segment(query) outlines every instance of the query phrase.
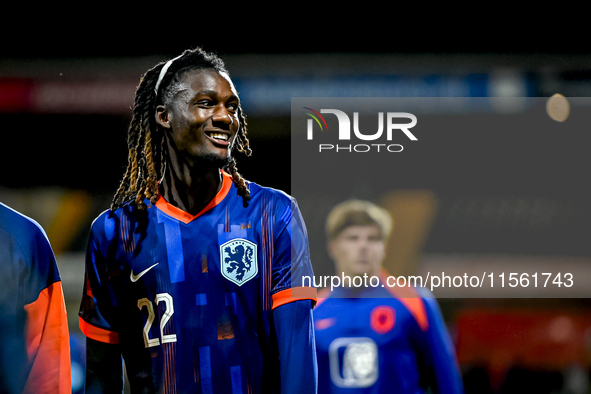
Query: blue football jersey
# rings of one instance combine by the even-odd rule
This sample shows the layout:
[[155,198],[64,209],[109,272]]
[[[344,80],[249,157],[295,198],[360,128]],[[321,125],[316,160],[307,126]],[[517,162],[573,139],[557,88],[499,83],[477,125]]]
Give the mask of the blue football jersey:
[[423,289],[389,289],[380,286],[353,293],[350,289],[339,288],[321,298],[314,312],[319,383],[319,393],[390,393],[411,394],[425,393],[428,386],[435,393],[463,393],[462,382],[452,343],[434,298],[421,298]]
[[244,207],[230,176],[224,173],[222,187],[210,204],[197,215],[191,215],[171,205],[163,197],[143,212],[129,204],[114,211],[106,211],[95,220],[92,226],[86,261],[86,281],[80,313],[80,327],[89,338],[108,343],[119,343],[132,389],[144,388],[165,393],[258,393],[277,392],[279,387],[279,361],[275,327],[273,321],[273,309],[296,300],[316,300],[316,289],[302,286],[302,275],[312,275],[306,230],[295,200],[283,192],[249,183],[251,197],[248,207]]

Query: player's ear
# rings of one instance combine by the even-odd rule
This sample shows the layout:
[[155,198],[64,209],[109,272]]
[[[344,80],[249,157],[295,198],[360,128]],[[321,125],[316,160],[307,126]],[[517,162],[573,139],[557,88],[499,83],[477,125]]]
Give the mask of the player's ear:
[[156,107],[155,118],[156,122],[161,126],[167,129],[171,129],[170,120],[170,115],[168,111],[164,105],[159,105]]

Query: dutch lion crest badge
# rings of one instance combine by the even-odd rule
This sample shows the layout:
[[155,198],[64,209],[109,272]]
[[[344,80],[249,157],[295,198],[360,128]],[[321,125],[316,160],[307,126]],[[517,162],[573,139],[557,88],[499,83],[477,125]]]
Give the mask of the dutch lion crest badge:
[[247,282],[258,274],[257,254],[257,245],[250,241],[243,239],[233,239],[220,246],[220,251],[221,271],[223,276],[230,281],[240,286]]

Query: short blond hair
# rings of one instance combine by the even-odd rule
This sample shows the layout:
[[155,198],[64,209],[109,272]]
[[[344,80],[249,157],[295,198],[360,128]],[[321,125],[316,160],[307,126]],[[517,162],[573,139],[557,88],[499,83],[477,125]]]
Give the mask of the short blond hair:
[[357,225],[377,225],[380,230],[381,236],[384,241],[388,239],[393,227],[393,220],[389,212],[385,209],[371,202],[362,200],[348,200],[338,204],[332,209],[327,218],[326,223],[326,233],[328,240],[334,240],[346,227]]

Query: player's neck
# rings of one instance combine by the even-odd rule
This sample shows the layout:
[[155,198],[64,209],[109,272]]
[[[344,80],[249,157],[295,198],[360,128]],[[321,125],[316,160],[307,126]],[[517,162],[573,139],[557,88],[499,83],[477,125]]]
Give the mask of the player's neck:
[[195,215],[208,205],[210,201],[214,198],[220,189],[222,184],[222,176],[220,170],[217,166],[206,167],[204,166],[193,168],[173,162],[168,165],[165,171],[164,176],[160,184],[160,192],[169,203],[186,212]]

